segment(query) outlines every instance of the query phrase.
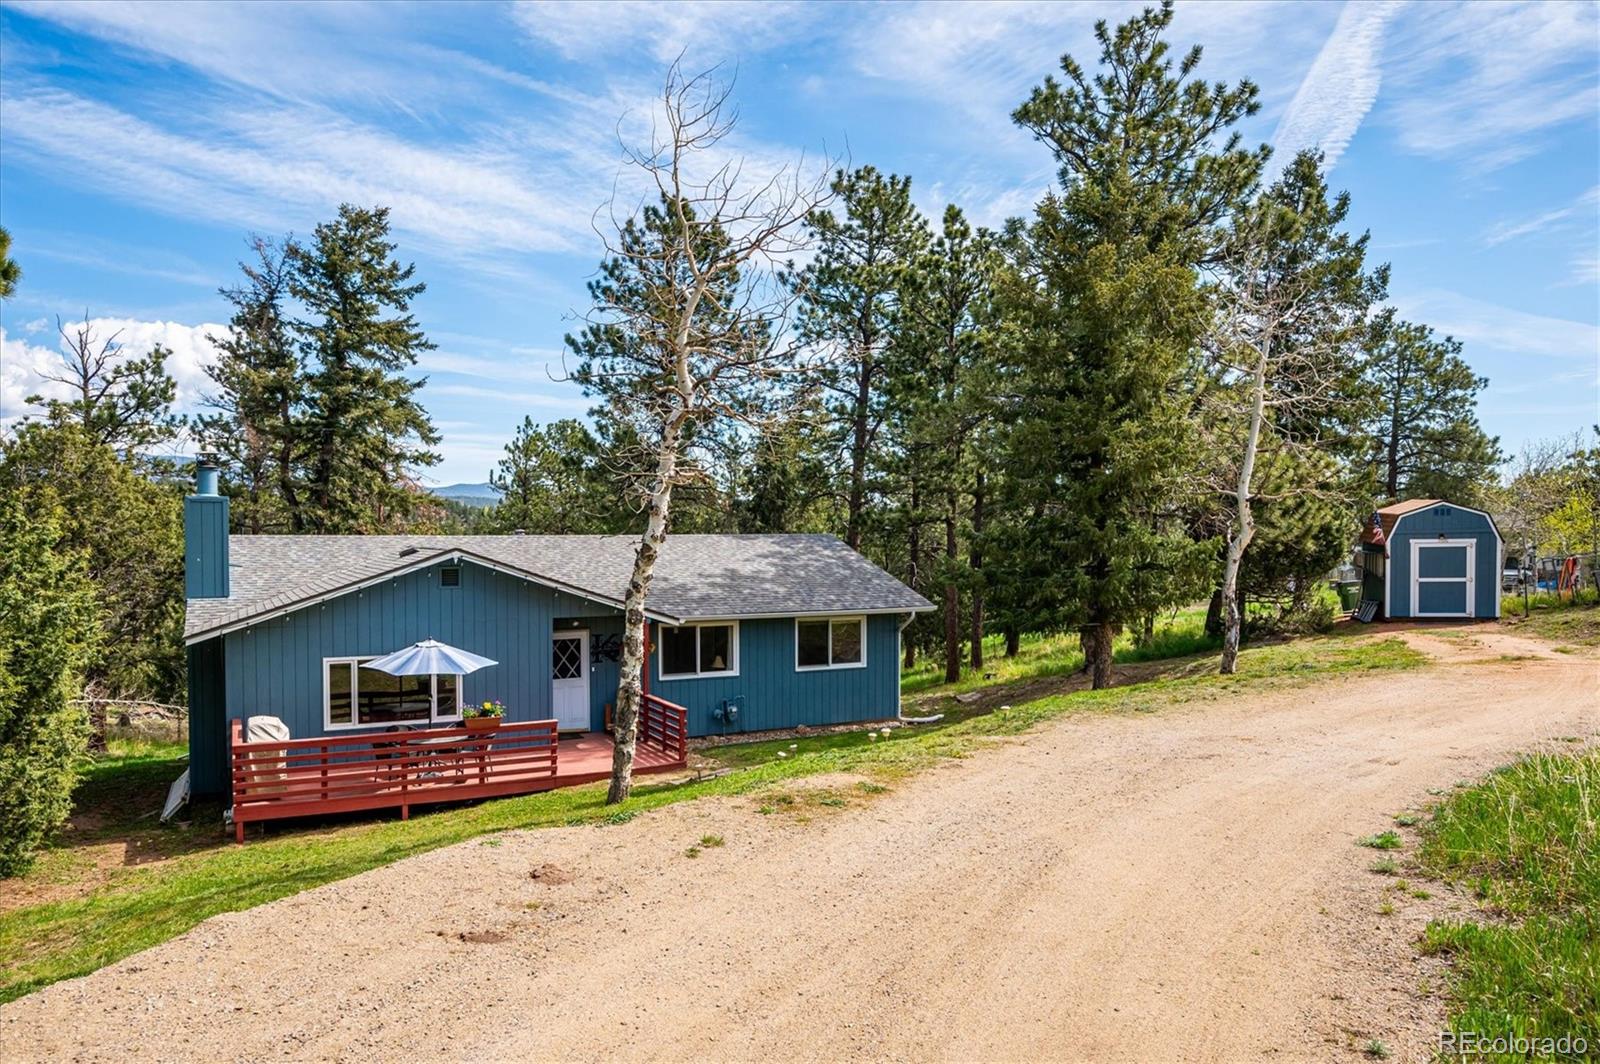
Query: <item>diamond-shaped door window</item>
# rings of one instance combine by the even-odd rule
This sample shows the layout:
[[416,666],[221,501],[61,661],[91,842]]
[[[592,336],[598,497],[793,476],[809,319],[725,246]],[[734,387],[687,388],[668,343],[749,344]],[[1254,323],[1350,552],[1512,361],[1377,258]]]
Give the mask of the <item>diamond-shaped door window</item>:
[[552,642],[552,674],[554,679],[559,680],[579,679],[583,676],[582,664],[581,639],[559,639]]

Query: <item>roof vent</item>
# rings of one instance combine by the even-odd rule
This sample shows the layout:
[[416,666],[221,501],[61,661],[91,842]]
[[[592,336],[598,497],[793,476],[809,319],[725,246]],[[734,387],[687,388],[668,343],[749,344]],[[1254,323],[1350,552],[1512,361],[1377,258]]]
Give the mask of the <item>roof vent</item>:
[[400,557],[407,557],[418,552],[418,547],[411,545],[400,548],[399,554]]
[[518,536],[522,536],[526,535],[525,529],[519,528],[512,530],[512,535]]
[[448,566],[441,569],[441,587],[452,588],[460,586],[461,571],[459,566]]

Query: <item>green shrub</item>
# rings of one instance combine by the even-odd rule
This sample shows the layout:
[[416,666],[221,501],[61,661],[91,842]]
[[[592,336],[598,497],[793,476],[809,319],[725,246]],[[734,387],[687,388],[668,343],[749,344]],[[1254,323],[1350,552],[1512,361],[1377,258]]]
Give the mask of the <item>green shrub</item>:
[[66,819],[87,732],[83,712],[70,702],[79,692],[83,670],[93,651],[97,631],[95,597],[79,557],[60,551],[56,509],[35,501],[25,508],[14,494],[0,493],[0,670],[0,877],[27,870],[39,845]]
[[1337,594],[1325,584],[1319,584],[1306,600],[1288,613],[1283,624],[1286,631],[1297,634],[1310,633],[1324,633],[1332,630],[1339,617],[1343,615],[1343,608]]

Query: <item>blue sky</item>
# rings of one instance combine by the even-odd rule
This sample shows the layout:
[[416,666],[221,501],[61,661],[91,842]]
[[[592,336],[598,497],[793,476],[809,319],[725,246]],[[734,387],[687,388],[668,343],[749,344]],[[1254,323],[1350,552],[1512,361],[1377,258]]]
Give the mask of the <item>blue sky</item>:
[[[0,218],[11,232],[25,282],[1,311],[0,418],[15,419],[57,346],[53,318],[94,317],[136,349],[159,340],[174,348],[181,403],[193,408],[204,390],[205,336],[227,317],[216,287],[231,283],[248,233],[306,233],[344,201],[391,206],[397,241],[429,287],[414,308],[438,349],[424,360],[424,400],[445,437],[434,482],[481,481],[524,414],[541,421],[581,414],[588,404],[561,376],[561,344],[601,252],[590,223],[620,179],[619,138],[643,133],[665,66],[682,51],[690,67],[732,63],[741,118],[734,145],[755,172],[836,155],[913,176],[916,199],[933,216],[952,199],[985,225],[1025,212],[1053,176],[1046,150],[1010,125],[1009,112],[1066,52],[1092,60],[1094,19],[1126,17],[1134,4],[490,4],[146,5],[7,2],[0,12]],[[1204,76],[1257,81],[1264,106],[1243,132],[1287,154],[1317,144],[1334,160],[1333,183],[1352,192],[1354,224],[1371,230],[1375,256],[1393,263],[1392,300],[1404,314],[1464,340],[1466,358],[1491,381],[1481,419],[1508,447],[1583,428],[1600,417],[1600,8],[1590,4],[1314,4],[1180,3],[1174,41],[1205,45]]]

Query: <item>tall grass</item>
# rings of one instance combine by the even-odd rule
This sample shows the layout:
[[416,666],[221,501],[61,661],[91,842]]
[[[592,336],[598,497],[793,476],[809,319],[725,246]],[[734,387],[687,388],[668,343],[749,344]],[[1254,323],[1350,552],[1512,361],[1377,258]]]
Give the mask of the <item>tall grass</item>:
[[1423,949],[1453,958],[1451,1026],[1457,1031],[1531,1038],[1585,1037],[1600,1051],[1600,792],[1600,750],[1570,755],[1535,754],[1488,775],[1480,784],[1448,797],[1426,828],[1419,858],[1425,872],[1472,889],[1487,909],[1483,919],[1435,921],[1426,929]]
[[1503,596],[1501,617],[1518,630],[1556,642],[1584,646],[1600,646],[1600,595],[1590,587],[1564,597],[1547,592],[1531,597],[1525,610],[1521,595]]

